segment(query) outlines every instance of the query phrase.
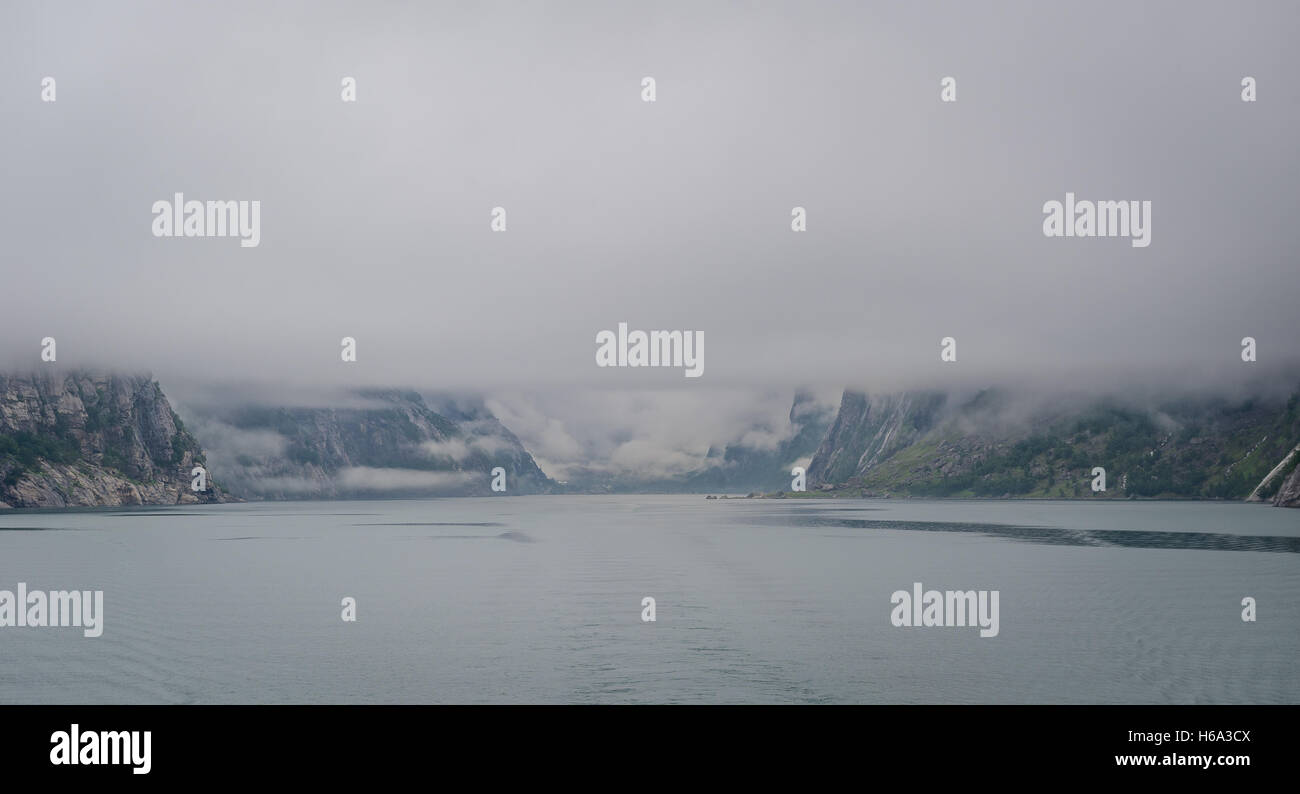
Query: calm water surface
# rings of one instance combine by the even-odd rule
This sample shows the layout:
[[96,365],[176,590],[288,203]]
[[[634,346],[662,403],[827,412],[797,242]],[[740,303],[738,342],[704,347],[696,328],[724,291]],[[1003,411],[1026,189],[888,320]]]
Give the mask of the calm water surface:
[[[0,588],[104,590],[104,636],[86,639],[78,628],[0,628],[0,703],[337,703],[542,702],[999,703],[1300,703],[1300,510],[1225,503],[823,500],[704,500],[702,496],[541,496],[416,501],[310,502],[67,512],[0,511]],[[890,594],[919,580],[927,589],[1000,590],[1000,634],[983,639],[976,628],[901,628],[890,625]],[[1241,621],[1241,600],[1250,595],[1258,602],[1258,622]],[[344,596],[358,600],[356,623],[340,620]],[[657,622],[640,620],[645,595],[657,599]]]

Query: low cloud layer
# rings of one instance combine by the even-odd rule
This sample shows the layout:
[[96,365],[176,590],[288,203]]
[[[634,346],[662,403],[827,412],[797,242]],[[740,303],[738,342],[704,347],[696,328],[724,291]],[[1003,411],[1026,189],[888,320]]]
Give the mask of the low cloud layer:
[[421,444],[421,450],[433,459],[444,459],[459,463],[476,453],[490,456],[497,453],[511,450],[512,446],[507,439],[496,436],[472,436],[468,438],[456,438],[445,441],[429,441]]
[[[1296,269],[1300,238],[1291,186],[1300,180],[1295,79],[1300,10],[1293,2],[1229,3],[880,3],[459,5],[50,3],[10,4],[0,38],[5,140],[0,146],[3,309],[0,313],[0,368],[40,367],[40,340],[57,338],[59,365],[151,370],[165,382],[254,383],[280,390],[385,385],[479,391],[683,388],[680,369],[597,368],[595,335],[624,321],[635,329],[701,330],[707,338],[705,376],[688,384],[695,392],[819,385],[875,388],[974,386],[1023,379],[1085,387],[1155,383],[1232,385],[1245,375],[1239,340],[1258,339],[1257,375],[1296,362]],[[1042,205],[1070,192],[1081,198],[1152,201],[1150,246],[1134,249],[1126,239],[1044,238]],[[199,200],[260,200],[260,242],[153,237],[151,206],[180,192]],[[588,442],[539,419],[537,442],[562,461]],[[694,448],[669,433],[650,456],[671,467]],[[621,439],[609,458],[640,459],[640,436]],[[957,339],[957,363],[939,362],[939,339]],[[39,101],[42,77],[57,78],[57,102]],[[357,102],[339,101],[342,77],[357,78]],[[940,79],[956,77],[957,102],[940,102]],[[1240,101],[1241,78],[1258,80],[1258,102]],[[792,207],[807,208],[807,232],[790,231]],[[491,209],[507,208],[508,231],[490,231]],[[657,79],[657,102],[641,102],[642,77]],[[342,337],[356,339],[357,362],[340,361]]]
[[465,486],[475,478],[474,474],[463,472],[435,472],[406,469],[359,467],[351,467],[340,470],[336,479],[337,484],[347,491],[399,491],[437,489],[452,489]]
[[[649,479],[671,477],[704,468],[710,448],[736,444],[766,450],[789,438],[795,430],[789,420],[795,390],[736,390],[688,390],[545,392],[500,393],[487,402],[489,409],[522,440],[546,474],[558,480],[603,473],[615,476],[633,475]],[[815,394],[804,410],[832,411],[839,400],[839,391],[829,390]]]

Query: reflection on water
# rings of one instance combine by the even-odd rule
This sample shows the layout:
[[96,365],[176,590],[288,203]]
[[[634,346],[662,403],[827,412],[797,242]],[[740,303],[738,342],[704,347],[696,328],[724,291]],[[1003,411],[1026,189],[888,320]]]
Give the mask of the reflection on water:
[[[818,513],[785,513],[749,520],[754,522],[777,526],[830,527],[936,532],[973,533],[1025,543],[1077,546],[1110,546],[1153,549],[1185,549],[1219,551],[1244,551],[1300,553],[1300,537],[1235,535],[1222,533],[1119,530],[1094,530],[986,523],[882,520],[842,518],[830,512]],[[859,537],[852,534],[838,537]]]
[[351,526],[453,526],[476,527],[488,527],[505,526],[498,522],[391,522],[389,523],[366,523],[354,524]]

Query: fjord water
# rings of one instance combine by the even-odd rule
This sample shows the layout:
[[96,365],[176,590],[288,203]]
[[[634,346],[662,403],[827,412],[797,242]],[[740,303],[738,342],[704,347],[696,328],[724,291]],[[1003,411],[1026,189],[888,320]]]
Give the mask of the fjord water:
[[[1092,703],[1300,703],[1300,511],[1228,503],[830,500],[709,500],[693,496],[549,496],[401,501],[262,503],[147,509],[0,513],[0,590],[104,590],[104,633],[95,639],[74,628],[0,627],[0,703],[427,703],[450,702]],[[932,590],[1000,590],[999,635],[983,639],[976,627],[894,627],[890,595],[915,583]],[[1256,598],[1259,620],[1243,623],[1241,600]],[[357,622],[341,621],[343,597],[357,599]],[[641,621],[644,596],[656,598],[656,623]]]

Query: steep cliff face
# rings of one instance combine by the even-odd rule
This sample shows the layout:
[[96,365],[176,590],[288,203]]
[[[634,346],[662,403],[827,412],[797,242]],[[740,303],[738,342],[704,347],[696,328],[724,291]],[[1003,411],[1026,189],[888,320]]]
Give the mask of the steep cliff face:
[[[839,414],[809,467],[809,487],[851,494],[916,496],[1081,498],[1166,497],[1272,500],[1274,504],[1297,504],[1298,481],[1293,470],[1277,465],[1300,440],[1300,394],[1287,400],[1196,398],[1146,403],[1076,397],[1050,400],[987,390],[970,398],[929,394],[865,395],[846,392]],[[1094,492],[1091,487],[1096,467],[1105,469],[1105,491]]]
[[945,395],[932,393],[908,393],[878,396],[846,391],[843,396],[839,412],[813,457],[808,470],[809,483],[813,485],[839,483],[861,477],[898,451],[910,445],[931,429],[946,401]]
[[1300,467],[1295,467],[1283,482],[1273,501],[1274,506],[1300,508]]
[[353,404],[345,407],[307,407],[251,405],[213,410],[190,408],[192,421],[226,487],[239,496],[258,499],[359,498],[446,495],[492,495],[493,469],[505,470],[505,494],[543,493],[554,486],[517,439],[477,402],[446,400],[447,416],[432,409],[418,392],[373,391],[354,395]]
[[176,416],[158,384],[147,375],[125,376],[79,373],[0,375],[0,507],[55,507],[172,504],[221,501],[225,497],[209,476],[207,491],[191,491],[193,467],[207,465],[201,448]]

